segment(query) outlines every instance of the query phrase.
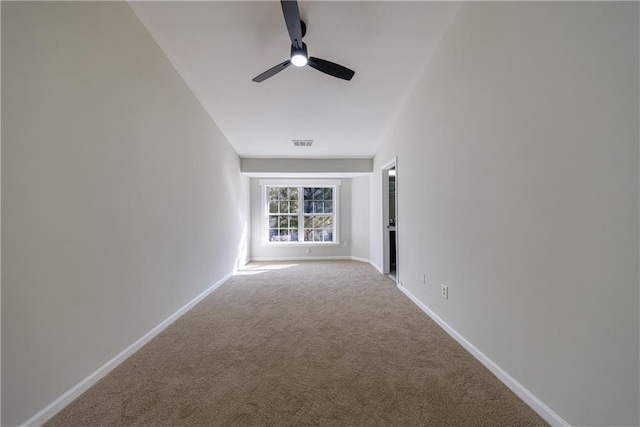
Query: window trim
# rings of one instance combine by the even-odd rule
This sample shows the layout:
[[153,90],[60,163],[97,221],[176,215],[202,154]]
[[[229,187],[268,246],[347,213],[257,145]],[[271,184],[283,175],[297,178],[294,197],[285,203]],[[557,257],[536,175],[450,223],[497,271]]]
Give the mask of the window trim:
[[[339,222],[340,210],[340,190],[341,180],[313,180],[305,179],[293,180],[271,179],[264,179],[259,181],[261,188],[261,203],[262,245],[273,246],[340,246]],[[334,210],[333,214],[334,224],[334,241],[317,241],[283,241],[281,242],[269,240],[268,213],[267,202],[268,200],[267,189],[269,187],[334,187]]]

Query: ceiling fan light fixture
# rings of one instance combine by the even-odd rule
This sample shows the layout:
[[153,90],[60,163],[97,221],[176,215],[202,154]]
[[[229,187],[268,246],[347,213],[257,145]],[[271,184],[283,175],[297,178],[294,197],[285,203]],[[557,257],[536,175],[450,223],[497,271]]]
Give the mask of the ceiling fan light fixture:
[[291,57],[291,64],[297,67],[302,67],[306,65],[308,61],[306,57],[305,56],[300,54],[297,54]]
[[291,53],[290,58],[292,65],[298,67],[302,67],[308,64],[308,55],[306,43],[302,43],[302,48],[295,47],[293,44],[291,47]]

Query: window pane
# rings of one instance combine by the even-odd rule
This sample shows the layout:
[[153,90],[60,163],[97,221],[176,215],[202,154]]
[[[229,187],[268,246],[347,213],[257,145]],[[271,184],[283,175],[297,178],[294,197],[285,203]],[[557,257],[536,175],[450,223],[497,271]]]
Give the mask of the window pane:
[[278,199],[281,200],[287,200],[288,198],[288,188],[284,187],[280,187],[278,190]]
[[288,202],[284,201],[285,202],[281,201],[280,203],[279,201],[279,208],[280,208],[279,212],[282,213],[288,213]]
[[323,199],[325,200],[329,200],[329,201],[333,199],[333,188],[324,188],[323,191]]
[[280,188],[278,187],[269,187],[269,200],[271,201],[275,201],[279,200],[280,190]]
[[325,201],[323,205],[324,207],[324,213],[332,213],[333,211],[333,202],[329,201]]
[[292,228],[296,229],[296,233],[297,233],[298,223],[298,217],[296,216],[290,216],[289,221],[289,227]]
[[273,215],[270,215],[269,218],[269,228],[277,228],[277,216]]
[[326,216],[324,222],[324,227],[327,228],[333,228],[333,217],[329,216]]
[[288,228],[284,230],[280,230],[280,240],[284,242],[297,242],[298,240],[298,230],[296,230],[292,228]]
[[298,188],[289,188],[289,200],[292,201],[297,201],[298,199]]
[[303,213],[307,214],[309,213],[313,213],[313,202],[307,201],[305,201],[304,204],[304,209]]
[[315,229],[309,228],[305,228],[304,231],[304,241],[317,241],[316,236],[317,238],[317,230]]
[[269,213],[278,213],[278,203],[276,202],[270,202],[269,205]]
[[316,188],[308,188],[308,196],[307,200],[313,200],[315,189]]
[[297,230],[293,229],[269,229],[269,241],[281,242],[294,241],[298,241],[297,234]]
[[290,204],[290,213],[298,213],[298,200],[296,199],[295,201],[291,201]]
[[323,213],[323,202],[319,201],[320,202],[313,202],[313,209],[314,213]]
[[287,228],[289,227],[288,216],[284,216],[282,215],[278,217],[278,228]]
[[322,188],[312,187],[306,187],[308,188],[304,188],[304,200],[322,200],[323,194],[323,190]]

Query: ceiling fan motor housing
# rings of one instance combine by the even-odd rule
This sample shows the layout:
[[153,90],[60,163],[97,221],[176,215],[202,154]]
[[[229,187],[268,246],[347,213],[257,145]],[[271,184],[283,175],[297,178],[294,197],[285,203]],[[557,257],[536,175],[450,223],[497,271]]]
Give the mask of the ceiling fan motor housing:
[[[291,59],[293,65],[298,66],[302,66],[306,65],[308,58],[308,54],[307,45],[301,41],[302,47],[298,47],[292,44],[291,47],[290,59]],[[293,58],[300,56],[304,57],[304,60],[299,60],[300,62]]]

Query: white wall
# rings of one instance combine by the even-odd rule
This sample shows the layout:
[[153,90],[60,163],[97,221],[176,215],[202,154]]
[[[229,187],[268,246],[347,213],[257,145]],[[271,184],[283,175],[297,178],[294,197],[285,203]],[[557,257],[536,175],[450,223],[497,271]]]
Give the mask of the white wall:
[[372,173],[373,158],[361,159],[315,159],[317,158],[305,159],[275,158],[241,158],[241,169],[243,173],[250,174],[255,174],[252,176],[286,176],[291,174],[302,175],[310,175],[314,177],[318,177],[324,175],[334,175],[338,173],[347,176],[350,174]]
[[369,260],[369,221],[370,199],[370,176],[363,176],[351,179],[351,192],[352,196],[351,203],[351,212],[352,216],[351,225],[351,256],[361,259]]
[[[382,263],[380,227],[380,166],[398,154],[398,175],[400,279],[407,290],[569,423],[576,425],[639,425],[639,211],[638,3],[581,2],[573,3],[465,3],[453,22],[375,158],[371,195],[371,253],[373,262]],[[439,297],[440,283],[449,285],[449,301]],[[426,272],[428,284],[422,285],[421,274]]]
[[29,418],[206,289],[233,270],[248,220],[249,180],[240,174],[239,158],[125,2],[2,2],[2,262],[2,425],[15,425]]
[[[262,189],[259,178],[250,178],[251,197],[251,259],[261,259],[314,258],[351,257],[351,222],[352,218],[351,209],[351,179],[345,178],[340,179],[341,183],[339,190],[339,208],[338,227],[340,244],[297,244],[285,245],[263,244],[264,225],[262,201]],[[296,185],[300,180],[292,179],[283,181]],[[305,253],[307,249],[311,250],[310,254]]]
[[[2,389],[1,384],[2,386],[1,365],[2,367],[1,359],[2,350],[1,343],[1,338],[0,339],[0,425],[2,418]],[[1,244],[0,246],[0,331],[2,330],[1,321],[2,317],[1,306],[1,295],[2,291],[1,276],[2,278],[1,269],[2,260],[1,253]],[[1,145],[2,147],[1,138],[2,133],[1,128],[1,118],[0,121],[0,164],[1,166]],[[1,45],[1,29],[2,15],[1,11],[2,9],[0,6],[0,47]],[[0,225],[1,223],[1,196],[0,198]],[[2,69],[1,64],[1,54],[0,57],[0,70]],[[0,100],[1,98],[1,83],[0,86]],[[0,242],[1,240],[1,226],[0,228]],[[0,118],[1,116],[1,106],[0,108]],[[2,175],[0,166],[0,176]],[[1,71],[0,73],[0,81],[1,79]],[[1,178],[0,180],[0,188],[1,186]],[[0,336],[1,337],[1,331]]]

